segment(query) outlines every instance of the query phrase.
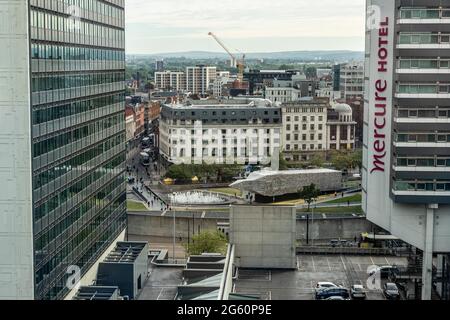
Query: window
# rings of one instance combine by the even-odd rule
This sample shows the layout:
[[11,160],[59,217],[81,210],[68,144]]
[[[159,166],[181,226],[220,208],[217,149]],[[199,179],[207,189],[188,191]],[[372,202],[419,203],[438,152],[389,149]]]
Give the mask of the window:
[[438,112],[438,116],[442,118],[447,118],[448,116],[448,111],[446,110],[439,110]]

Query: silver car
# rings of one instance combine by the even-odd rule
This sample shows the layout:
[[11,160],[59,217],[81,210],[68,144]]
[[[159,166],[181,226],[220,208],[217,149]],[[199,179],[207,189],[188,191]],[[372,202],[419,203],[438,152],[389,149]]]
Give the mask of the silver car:
[[353,299],[366,299],[366,293],[364,287],[361,285],[352,285],[351,288],[350,292]]
[[331,288],[338,288],[339,286],[331,282],[319,282],[316,284],[315,291],[317,292],[324,289]]

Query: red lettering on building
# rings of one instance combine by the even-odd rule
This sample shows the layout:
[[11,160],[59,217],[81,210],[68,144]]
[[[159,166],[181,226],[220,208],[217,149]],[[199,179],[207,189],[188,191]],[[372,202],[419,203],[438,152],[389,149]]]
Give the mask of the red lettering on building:
[[386,148],[386,133],[383,132],[386,127],[387,121],[386,116],[387,112],[386,110],[387,106],[386,103],[387,99],[386,92],[388,88],[388,80],[382,79],[386,77],[381,77],[381,73],[387,73],[389,64],[388,58],[391,53],[389,50],[389,41],[388,37],[389,33],[389,18],[387,17],[380,23],[380,27],[378,31],[378,37],[377,64],[378,68],[377,69],[380,74],[380,78],[375,82],[374,89],[374,100],[377,102],[374,107],[374,119],[373,124],[375,128],[373,134],[374,141],[372,146],[374,154],[373,155],[373,168],[371,169],[371,173],[376,172],[385,172],[385,161],[387,153]]

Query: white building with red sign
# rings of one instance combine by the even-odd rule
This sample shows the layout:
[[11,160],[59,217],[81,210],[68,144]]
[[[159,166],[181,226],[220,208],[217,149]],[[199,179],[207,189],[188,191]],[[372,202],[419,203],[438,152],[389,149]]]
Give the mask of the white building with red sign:
[[367,0],[367,8],[365,102],[363,175],[363,207],[368,219],[406,242],[423,251],[422,299],[430,299],[433,279],[433,257],[437,258],[437,267],[447,264],[450,250],[450,55],[450,2],[434,0]]

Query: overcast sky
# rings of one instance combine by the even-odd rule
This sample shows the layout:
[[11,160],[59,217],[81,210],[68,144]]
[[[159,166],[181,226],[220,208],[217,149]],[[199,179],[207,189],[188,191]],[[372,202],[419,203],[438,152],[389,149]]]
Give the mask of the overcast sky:
[[310,50],[364,50],[364,32],[365,0],[126,0],[127,54],[141,54],[188,51],[223,51],[208,35],[209,30],[215,33],[232,49],[244,52],[260,52]]

